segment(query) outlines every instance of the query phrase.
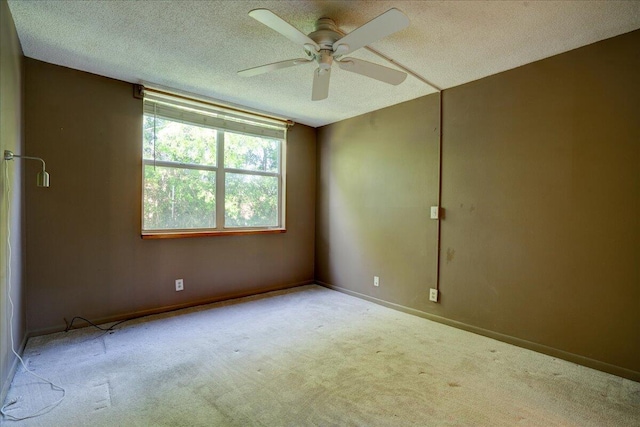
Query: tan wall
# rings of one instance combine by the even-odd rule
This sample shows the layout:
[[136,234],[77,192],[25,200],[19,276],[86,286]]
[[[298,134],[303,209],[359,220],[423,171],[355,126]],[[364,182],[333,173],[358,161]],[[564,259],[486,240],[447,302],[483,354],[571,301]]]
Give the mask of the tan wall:
[[[312,281],[314,272],[315,188],[315,130],[301,125],[294,126],[288,134],[287,233],[274,235],[233,236],[159,240],[140,239],[142,128],[142,101],[133,98],[130,84],[33,60],[26,59],[25,118],[25,141],[28,152],[44,157],[51,177],[51,187],[47,189],[26,186],[27,223],[27,269],[28,297],[27,322],[29,330],[36,333],[63,328],[74,315],[93,319],[115,318],[139,312],[279,288]],[[186,290],[176,293],[173,281],[177,278],[184,278]],[[27,170],[27,178],[36,177],[36,167]]]
[[[24,212],[22,200],[23,187],[22,174],[22,162],[18,160],[10,161],[1,160],[2,166],[0,173],[1,190],[0,199],[0,325],[0,402],[3,402],[18,361],[13,355],[11,349],[10,319],[11,309],[7,291],[10,283],[12,300],[14,304],[13,327],[13,335],[16,351],[20,352],[26,336],[25,315],[25,287],[23,283],[23,242]],[[22,105],[23,54],[6,0],[0,0],[0,156],[6,150],[10,150],[17,154],[23,154]],[[11,279],[9,283],[7,265],[9,258],[9,248],[7,239],[9,228],[11,236]],[[7,220],[7,205],[11,207],[9,224]],[[7,188],[11,190],[7,199]],[[8,182],[6,178],[8,172]]]
[[[317,279],[364,296],[380,298],[452,324],[632,378],[640,381],[640,146],[640,30],[445,91],[444,95],[442,205],[448,211],[442,224],[441,271],[441,303],[424,303],[432,278],[433,255],[429,252],[406,255],[434,243],[433,222],[416,220],[398,205],[413,199],[420,210],[433,200],[434,182],[413,186],[405,177],[415,175],[422,184],[438,163],[404,139],[428,130],[424,121],[434,122],[436,94],[417,101],[426,105],[420,113],[403,104],[384,110],[384,115],[407,117],[397,138],[388,137],[398,127],[395,121],[374,120],[381,111],[321,128],[318,141],[319,165],[317,218]],[[370,277],[384,265],[380,289],[373,288]],[[376,161],[359,164],[355,159],[376,157]],[[377,265],[369,261],[372,253],[378,256]]]

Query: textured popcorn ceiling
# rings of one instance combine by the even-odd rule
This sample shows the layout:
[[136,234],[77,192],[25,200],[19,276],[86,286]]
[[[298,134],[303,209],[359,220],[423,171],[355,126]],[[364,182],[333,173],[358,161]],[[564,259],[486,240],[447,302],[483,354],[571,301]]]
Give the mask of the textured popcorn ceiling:
[[[392,86],[333,67],[328,99],[314,102],[310,100],[314,65],[308,64],[250,78],[236,75],[237,70],[304,56],[302,48],[247,15],[253,8],[268,8],[308,35],[312,31],[315,20],[321,17],[331,17],[344,32],[349,32],[392,7],[402,10],[411,20],[409,28],[370,45],[443,89],[452,87],[640,28],[640,1],[443,1],[105,1],[38,1],[8,0],[25,56],[134,83],[150,83],[200,95],[266,112],[312,126],[324,125],[432,93],[434,89],[410,75],[400,86]],[[351,56],[387,65],[385,61],[362,49]]]

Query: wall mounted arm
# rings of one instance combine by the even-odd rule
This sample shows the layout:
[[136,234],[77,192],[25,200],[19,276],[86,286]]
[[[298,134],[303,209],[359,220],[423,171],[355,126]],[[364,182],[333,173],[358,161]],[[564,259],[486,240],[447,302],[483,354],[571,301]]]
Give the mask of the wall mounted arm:
[[37,186],[42,187],[49,187],[49,181],[50,183],[49,175],[45,169],[46,167],[45,162],[42,158],[29,156],[15,155],[11,150],[4,150],[4,160],[12,160],[15,158],[21,158],[29,160],[37,160],[42,162],[42,171],[38,173],[37,178]]

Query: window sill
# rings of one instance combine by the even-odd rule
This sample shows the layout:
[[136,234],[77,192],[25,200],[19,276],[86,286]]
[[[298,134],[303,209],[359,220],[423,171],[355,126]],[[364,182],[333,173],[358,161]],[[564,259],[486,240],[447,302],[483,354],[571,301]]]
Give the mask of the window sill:
[[242,230],[211,231],[199,231],[187,232],[183,231],[175,232],[142,232],[141,237],[143,239],[168,239],[183,238],[204,237],[227,236],[249,235],[268,234],[278,234],[285,233],[287,229],[281,228],[280,229]]

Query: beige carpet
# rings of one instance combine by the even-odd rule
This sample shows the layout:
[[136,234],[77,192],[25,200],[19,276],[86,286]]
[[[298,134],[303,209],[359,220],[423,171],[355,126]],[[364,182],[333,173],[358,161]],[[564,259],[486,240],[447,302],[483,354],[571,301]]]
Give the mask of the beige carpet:
[[[39,417],[19,422],[3,420],[5,426],[429,426],[640,426],[640,383],[634,382],[396,311],[317,286],[304,287],[130,321],[117,326],[115,332],[105,333],[89,328],[30,339],[23,357],[30,368],[67,388],[67,397],[54,409]],[[7,399],[19,399],[5,411],[20,418],[59,398],[61,394],[21,370],[17,373]]]

